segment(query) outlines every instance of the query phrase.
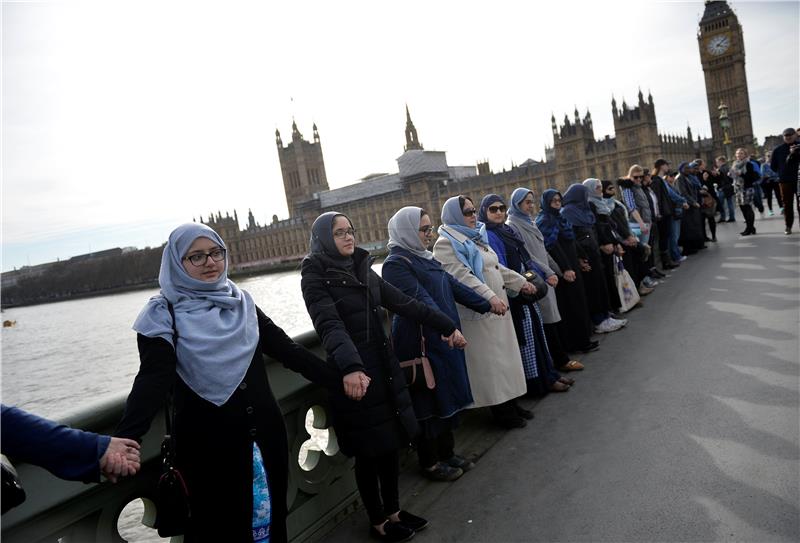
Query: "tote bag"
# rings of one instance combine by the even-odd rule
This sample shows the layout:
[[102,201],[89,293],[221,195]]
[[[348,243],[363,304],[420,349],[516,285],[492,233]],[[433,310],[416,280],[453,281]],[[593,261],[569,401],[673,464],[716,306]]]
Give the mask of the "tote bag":
[[640,296],[636,288],[635,284],[630,275],[625,269],[621,258],[614,256],[615,264],[614,269],[615,277],[615,281],[621,303],[620,311],[624,313],[632,309],[640,300]]

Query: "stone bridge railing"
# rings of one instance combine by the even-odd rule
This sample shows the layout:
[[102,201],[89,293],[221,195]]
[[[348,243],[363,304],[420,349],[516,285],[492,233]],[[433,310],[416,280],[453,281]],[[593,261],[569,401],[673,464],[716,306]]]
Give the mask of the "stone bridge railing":
[[[117,528],[120,515],[127,504],[141,498],[144,503],[143,524],[150,526],[155,516],[155,506],[151,499],[159,473],[160,454],[159,449],[164,432],[164,420],[159,416],[144,439],[142,451],[143,465],[140,473],[117,484],[108,483],[90,484],[62,481],[41,468],[19,463],[15,464],[27,494],[26,502],[2,516],[2,539],[4,543],[52,543],[119,542],[124,541]],[[334,432],[326,429],[328,417],[324,392],[273,360],[267,360],[266,367],[273,391],[281,406],[287,429],[290,454],[288,503],[289,507],[288,526],[290,538],[295,541],[314,539],[314,535],[357,507],[357,494],[354,479],[350,474],[353,463],[339,452]],[[89,408],[60,420],[72,427],[109,434],[122,416],[125,396]],[[328,445],[325,451],[310,449],[302,467],[298,460],[303,444],[311,438],[305,423],[310,409],[314,412],[312,433],[328,434]],[[323,357],[321,345],[315,333],[307,332],[294,339]]]

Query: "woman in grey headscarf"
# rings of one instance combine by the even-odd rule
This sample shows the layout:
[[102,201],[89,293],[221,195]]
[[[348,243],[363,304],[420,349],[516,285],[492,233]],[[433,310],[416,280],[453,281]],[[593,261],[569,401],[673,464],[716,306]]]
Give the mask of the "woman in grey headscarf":
[[[453,429],[457,426],[459,412],[473,403],[463,350],[451,350],[435,330],[420,325],[406,317],[395,315],[392,326],[393,348],[399,360],[410,360],[420,357],[424,351],[430,361],[431,379],[426,379],[421,367],[405,369],[415,413],[422,431],[417,450],[422,474],[431,480],[452,481],[474,466],[472,462],[455,454]],[[419,207],[409,206],[401,209],[390,219],[388,226],[390,252],[382,267],[383,278],[406,294],[445,313],[460,327],[460,322],[456,302],[478,313],[487,313],[491,307],[489,302],[446,272],[428,249],[432,241],[433,229],[430,216]]]
[[176,228],[170,235],[163,252],[159,277],[161,293],[150,300],[135,321],[141,364],[115,435],[140,441],[173,388],[175,453],[174,462],[185,479],[192,514],[184,535],[184,541],[212,541],[253,542],[268,537],[275,542],[288,540],[286,527],[288,474],[288,447],[283,417],[268,382],[262,356],[269,355],[318,384],[331,385],[337,376],[325,362],[297,344],[256,307],[251,296],[227,278],[226,246],[217,233],[206,225],[191,223]]
[[563,346],[558,324],[561,320],[556,294],[556,290],[561,272],[557,264],[548,253],[544,243],[544,238],[531,216],[533,212],[535,199],[533,191],[522,187],[516,189],[511,196],[511,206],[508,212],[507,224],[523,241],[532,260],[545,274],[547,283],[550,287],[546,296],[538,301],[544,327],[548,348],[554,363],[559,371],[578,371],[584,369],[583,364],[576,360],[570,360]]
[[404,541],[428,525],[428,521],[400,509],[398,484],[399,470],[399,451],[417,437],[418,427],[403,373],[384,330],[383,308],[436,330],[449,347],[463,347],[465,342],[452,319],[443,313],[408,296],[385,281],[371,269],[372,259],[367,251],[356,246],[356,231],[349,219],[341,213],[329,212],[319,216],[312,225],[311,247],[301,266],[301,288],[309,315],[327,353],[329,362],[339,373],[343,386],[332,391],[330,398],[336,432],[342,453],[355,457],[356,482],[370,522],[371,535],[383,541]]

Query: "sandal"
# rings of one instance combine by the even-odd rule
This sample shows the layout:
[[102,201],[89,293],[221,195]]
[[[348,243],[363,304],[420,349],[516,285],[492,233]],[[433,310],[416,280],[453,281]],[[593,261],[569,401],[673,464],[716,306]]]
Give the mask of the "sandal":
[[558,369],[561,371],[567,372],[571,371],[580,371],[584,369],[584,365],[580,362],[576,360],[571,360],[566,364]]
[[558,382],[562,383],[568,386],[571,386],[575,384],[575,380],[571,378],[563,376],[558,379]]

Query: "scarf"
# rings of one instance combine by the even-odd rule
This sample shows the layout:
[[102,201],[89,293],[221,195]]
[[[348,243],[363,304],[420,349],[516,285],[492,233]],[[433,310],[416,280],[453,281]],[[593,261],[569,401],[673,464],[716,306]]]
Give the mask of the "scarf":
[[483,274],[483,259],[476,244],[476,241],[488,246],[488,240],[485,225],[478,220],[475,228],[471,228],[466,225],[459,201],[459,196],[448,198],[443,206],[441,216],[442,226],[446,226],[464,235],[467,239],[462,242],[458,241],[442,227],[438,228],[438,233],[450,240],[458,259],[472,270],[476,277],[485,282]]
[[594,225],[596,219],[589,206],[589,192],[588,188],[580,184],[576,183],[571,185],[563,195],[561,215],[573,226],[586,227],[590,227]]
[[[250,365],[259,342],[259,331],[255,305],[249,294],[241,290],[227,278],[227,259],[224,271],[213,283],[191,278],[184,268],[183,259],[194,241],[201,237],[208,238],[222,248],[226,248],[224,242],[214,230],[204,224],[188,223],[177,228],[171,233],[163,251],[159,276],[160,294],[150,299],[134,322],[133,329],[146,337],[166,339],[175,349],[177,358],[177,373],[188,386],[201,397],[218,406],[226,403],[243,379]],[[172,317],[168,308],[169,302],[173,307],[178,338],[174,338]]]
[[415,255],[429,260],[433,258],[433,253],[423,246],[418,235],[419,231],[422,208],[411,206],[407,206],[402,208],[393,215],[388,224],[389,241],[387,245],[389,249],[396,247],[402,248]]
[[310,253],[315,254],[323,254],[327,256],[335,266],[346,270],[352,272],[354,267],[352,256],[345,256],[341,254],[336,246],[333,234],[333,223],[336,217],[342,216],[347,219],[352,229],[352,222],[346,215],[332,211],[321,214],[312,225],[312,231],[310,241]]
[[599,179],[592,178],[584,180],[583,185],[589,189],[589,201],[595,205],[595,208],[598,215],[610,215],[614,207],[613,203],[609,202],[603,198],[595,195],[596,187],[600,186],[602,191],[602,183]]
[[516,233],[513,229],[504,222],[498,223],[493,223],[488,220],[488,209],[492,204],[497,203],[506,204],[499,195],[493,194],[489,194],[483,198],[480,208],[479,219],[486,224],[486,228],[498,236],[505,246],[517,250],[524,267],[528,270],[533,268],[533,264],[530,255],[525,246],[524,242]]

